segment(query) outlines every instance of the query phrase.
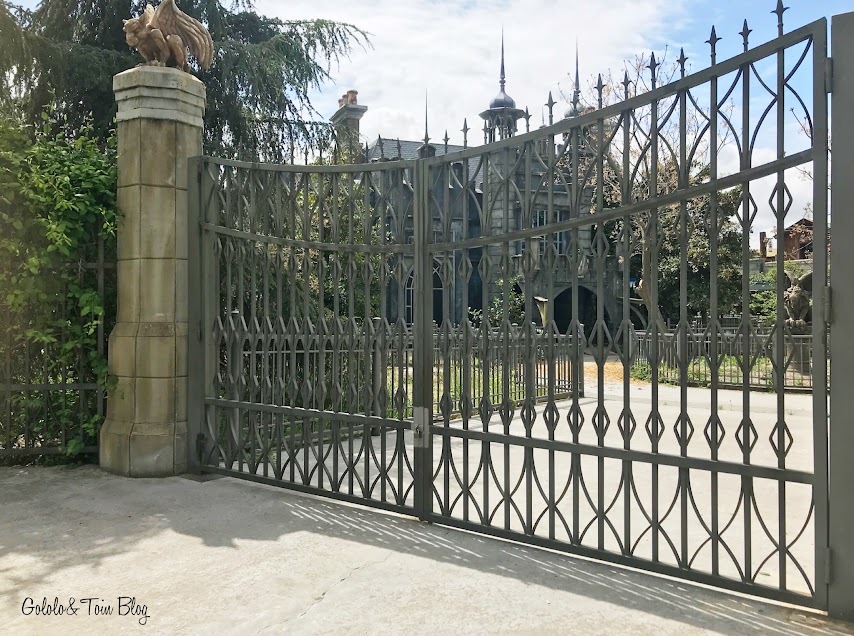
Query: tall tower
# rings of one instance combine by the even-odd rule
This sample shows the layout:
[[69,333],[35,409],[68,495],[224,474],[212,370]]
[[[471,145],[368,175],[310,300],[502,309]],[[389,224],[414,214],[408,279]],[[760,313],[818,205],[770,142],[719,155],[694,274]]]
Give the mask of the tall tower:
[[485,136],[484,142],[489,143],[502,139],[513,136],[517,129],[517,121],[526,115],[526,111],[516,108],[516,102],[505,92],[505,82],[504,42],[502,30],[501,49],[500,78],[499,83],[500,87],[499,92],[491,101],[488,109],[480,113],[480,117],[485,120],[484,132]]

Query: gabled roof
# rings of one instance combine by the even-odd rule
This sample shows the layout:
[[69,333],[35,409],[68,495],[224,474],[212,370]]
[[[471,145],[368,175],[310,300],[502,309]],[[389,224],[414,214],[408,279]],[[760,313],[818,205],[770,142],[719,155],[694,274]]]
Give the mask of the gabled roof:
[[[418,158],[418,149],[423,145],[423,141],[402,140],[386,138],[380,138],[370,145],[368,151],[368,161],[377,160],[382,158],[393,159],[413,160]],[[435,148],[436,156],[446,155],[445,144],[430,144]],[[464,146],[452,145],[448,144],[447,149],[448,153],[464,150]],[[400,145],[400,155],[398,158],[398,142]],[[382,145],[382,154],[380,151],[380,141]]]
[[[387,138],[379,138],[368,147],[368,161],[377,161],[384,159],[416,160],[419,156],[418,151],[423,145],[423,141],[402,140]],[[469,181],[475,180],[475,187],[479,190],[483,180],[482,173],[478,173],[479,162],[476,158],[469,160]],[[436,156],[442,156],[446,154],[465,150],[464,146],[456,145],[430,144],[435,150]],[[400,147],[400,156],[398,156],[398,143]]]

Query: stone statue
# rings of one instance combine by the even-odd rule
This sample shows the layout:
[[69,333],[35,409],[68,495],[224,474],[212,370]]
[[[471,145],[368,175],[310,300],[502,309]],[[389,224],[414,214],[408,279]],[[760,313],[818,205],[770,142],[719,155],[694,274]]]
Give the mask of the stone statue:
[[210,68],[213,54],[213,42],[207,29],[198,21],[181,11],[175,4],[175,0],[163,0],[156,10],[151,5],[147,5],[143,14],[138,17],[123,21],[127,44],[137,49],[147,63],[160,66],[172,66],[184,71],[188,71],[187,50],[194,55],[203,69]]
[[788,286],[784,293],[784,299],[786,311],[788,316],[787,323],[790,327],[803,328],[811,321],[811,310],[812,272],[806,274],[800,278],[792,274],[784,272]]

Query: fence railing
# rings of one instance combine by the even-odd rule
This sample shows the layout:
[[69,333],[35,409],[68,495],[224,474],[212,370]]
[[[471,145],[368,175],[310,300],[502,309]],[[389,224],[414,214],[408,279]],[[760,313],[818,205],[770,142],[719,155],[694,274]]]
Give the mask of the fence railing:
[[[90,349],[70,344],[86,329],[87,317],[81,316],[80,308],[68,300],[67,289],[59,284],[56,293],[26,311],[14,311],[0,298],[0,457],[49,455],[64,453],[95,453],[98,449],[97,442],[106,407],[106,389],[91,369],[91,358],[104,356],[115,313],[115,278],[114,245],[105,246],[101,239],[93,249],[93,262],[68,263],[65,270],[79,285],[97,289],[105,304],[105,320],[100,321],[93,335],[97,344]],[[36,315],[41,322],[50,326],[54,336],[41,338],[33,329]]]
[[[413,363],[414,340],[409,328],[375,322],[370,329],[360,326],[340,331],[333,329],[326,333],[281,333],[251,330],[224,333],[220,343],[220,370],[215,381],[216,390],[222,398],[403,419],[413,417]],[[465,410],[463,400],[466,395],[472,413],[487,405],[496,410],[503,403],[521,404],[530,396],[539,401],[547,398],[551,389],[558,400],[571,396],[575,383],[583,396],[583,339],[569,334],[548,335],[538,328],[526,333],[522,327],[514,325],[505,330],[493,329],[486,335],[479,329],[459,325],[433,328],[433,412],[436,419],[446,416],[460,417]],[[312,379],[311,390],[304,390],[307,377]]]
[[[776,390],[781,376],[784,390],[811,390],[813,386],[812,377],[812,335],[786,334],[783,359],[778,361],[776,337],[771,328],[753,328],[748,339],[743,333],[724,328],[716,335],[717,351],[713,352],[711,333],[689,332],[685,340],[686,354],[682,355],[678,329],[658,334],[658,377],[661,382],[678,384],[680,380],[680,358],[685,360],[688,384],[698,386],[710,385],[715,364],[714,353],[719,361],[717,368],[718,385],[743,388],[746,375],[750,389]],[[652,332],[638,331],[632,359],[634,369],[650,370],[653,350]]]

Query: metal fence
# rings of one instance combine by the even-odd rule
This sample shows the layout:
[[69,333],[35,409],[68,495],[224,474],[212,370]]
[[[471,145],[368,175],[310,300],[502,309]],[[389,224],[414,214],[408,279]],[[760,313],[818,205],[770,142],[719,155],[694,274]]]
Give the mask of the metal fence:
[[[718,387],[743,388],[746,382],[751,389],[764,390],[776,390],[781,377],[785,391],[811,391],[813,386],[812,375],[812,334],[786,334],[784,358],[778,362],[773,330],[754,328],[747,337],[740,331],[722,331],[717,334],[717,342],[713,348],[710,332],[685,332],[685,356],[681,352],[679,331],[674,330],[658,334],[656,338],[658,350],[658,378],[660,382],[678,385],[681,380],[681,370],[684,364],[686,382],[693,386],[709,386],[715,370]],[[633,369],[650,372],[653,355],[652,348],[653,336],[650,331],[638,331],[633,359]],[[711,357],[714,350],[718,358]]]
[[[518,132],[523,110],[501,106],[485,114],[485,145],[437,156],[426,137],[418,158],[349,165],[337,161],[303,166],[270,166],[203,157],[194,160],[189,193],[191,323],[188,428],[196,443],[190,463],[198,470],[253,480],[416,515],[422,519],[637,567],[735,590],[818,607],[827,606],[827,459],[826,250],[815,249],[811,414],[789,408],[789,395],[781,391],[759,409],[743,377],[739,412],[724,410],[720,389],[730,384],[714,363],[700,405],[683,380],[674,399],[662,399],[660,371],[671,363],[684,370],[694,355],[653,329],[647,340],[652,385],[641,394],[631,387],[630,367],[639,344],[632,322],[631,289],[648,295],[649,306],[659,306],[659,286],[669,282],[680,325],[689,325],[689,285],[704,284],[711,317],[724,311],[719,261],[726,249],[740,252],[743,275],[735,289],[743,307],[750,306],[750,241],[763,183],[772,191],[768,206],[782,236],[791,202],[786,183],[796,168],[809,164],[813,172],[814,242],[827,243],[827,27],[824,19],[784,34],[780,8],[777,39],[751,49],[744,30],[745,53],[718,63],[711,35],[711,67],[687,76],[683,54],[677,81],[658,87],[658,62],[649,62],[649,92],[632,93],[628,76],[622,100],[607,106],[603,84],[597,86],[598,109],[582,112],[577,101],[566,119],[555,121],[551,98],[547,127]],[[775,386],[785,386],[787,350],[784,280],[777,278],[777,313],[768,338]],[[710,320],[703,357],[724,361],[729,340],[721,321]],[[615,355],[623,364],[623,390],[616,398],[605,393],[607,362]],[[597,394],[582,397],[580,377],[585,350],[592,359]],[[725,174],[718,154],[725,138],[738,151],[739,167]],[[792,136],[791,107],[804,111],[812,134]],[[688,240],[707,236],[708,264],[694,262]],[[736,232],[739,249],[721,245],[723,225]],[[749,315],[738,332],[752,346]],[[773,152],[753,153],[760,138]],[[737,98],[739,118],[726,106]],[[643,284],[631,285],[638,266]],[[707,266],[706,278],[688,275]]]
[[[90,369],[90,354],[102,356],[106,353],[108,335],[112,325],[101,321],[95,332],[96,348],[90,351],[80,347],[69,352],[66,344],[73,332],[77,337],[87,318],[80,316],[80,307],[70,306],[66,285],[60,285],[52,295],[20,312],[13,311],[0,298],[0,457],[54,455],[72,450],[76,453],[97,453],[97,435],[105,413],[105,388]],[[104,301],[108,321],[115,317],[115,293],[115,278],[114,245],[105,246],[101,239],[91,250],[92,262],[76,262],[65,265],[65,273],[71,273],[78,285],[95,288]],[[47,341],[36,338],[31,330],[35,316],[48,321],[58,336]],[[41,272],[45,276],[53,276],[58,280],[57,272]]]

